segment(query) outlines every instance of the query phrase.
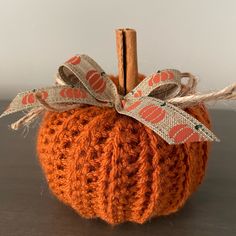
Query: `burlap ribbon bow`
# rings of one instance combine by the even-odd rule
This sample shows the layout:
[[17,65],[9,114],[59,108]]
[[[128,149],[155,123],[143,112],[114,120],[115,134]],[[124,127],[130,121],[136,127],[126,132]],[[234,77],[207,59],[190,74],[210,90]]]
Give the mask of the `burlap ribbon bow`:
[[[169,144],[176,144],[188,142],[205,141],[218,141],[218,139],[209,129],[178,106],[178,98],[191,97],[191,92],[195,86],[195,82],[192,78],[188,79],[191,86],[183,86],[180,79],[190,75],[176,70],[170,69],[159,71],[152,75],[147,77],[137,86],[125,96],[119,95],[115,84],[96,62],[86,55],[76,55],[59,67],[56,85],[51,87],[39,89],[35,89],[18,94],[13,100],[0,118],[9,114],[25,110],[32,109],[26,115],[10,126],[14,129],[18,129],[22,125],[29,125],[43,110],[50,110],[60,112],[76,108],[82,105],[92,105],[104,107],[114,107],[118,113],[131,117],[137,120],[153,130]],[[230,88],[232,94],[233,89]]]

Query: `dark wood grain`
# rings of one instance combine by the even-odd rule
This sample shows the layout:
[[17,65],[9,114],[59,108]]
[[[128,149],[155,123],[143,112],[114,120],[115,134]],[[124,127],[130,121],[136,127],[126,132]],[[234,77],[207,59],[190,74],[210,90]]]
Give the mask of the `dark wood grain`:
[[[0,165],[0,236],[63,236],[83,236],[92,235],[96,236],[119,235],[145,235],[150,236],[155,235],[166,236],[170,235],[179,236],[210,236],[225,235],[227,236],[236,235],[236,145],[235,138],[236,130],[235,126],[236,116],[236,112],[219,110],[212,110],[211,112],[214,123],[214,132],[223,140],[219,143],[214,143],[208,164],[208,168],[205,180],[196,193],[190,199],[182,210],[175,214],[166,217],[162,217],[151,220],[143,225],[128,223],[113,227],[99,220],[86,220],[77,215],[73,210],[59,202],[49,191],[37,160],[35,150],[35,146],[37,127],[30,129],[27,135],[23,134],[22,130],[17,132],[11,131],[7,125],[17,117],[14,116],[0,120],[0,146],[1,150]],[[2,111],[7,102],[0,102],[0,110]]]

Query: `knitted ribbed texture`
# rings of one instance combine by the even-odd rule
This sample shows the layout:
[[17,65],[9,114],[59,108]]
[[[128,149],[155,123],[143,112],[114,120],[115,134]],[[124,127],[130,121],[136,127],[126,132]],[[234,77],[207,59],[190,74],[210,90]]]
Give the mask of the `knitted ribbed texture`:
[[[169,145],[151,130],[132,118],[118,114],[113,108],[103,108],[91,106],[86,106],[61,113],[53,112],[47,112],[39,129],[37,148],[39,159],[51,190],[59,199],[76,210],[82,216],[88,218],[99,217],[111,224],[116,224],[128,221],[142,223],[154,216],[167,215],[176,211],[183,206],[189,196],[201,182],[204,175],[210,143],[206,142],[175,145]],[[185,110],[209,128],[210,124],[208,113],[203,104]]]

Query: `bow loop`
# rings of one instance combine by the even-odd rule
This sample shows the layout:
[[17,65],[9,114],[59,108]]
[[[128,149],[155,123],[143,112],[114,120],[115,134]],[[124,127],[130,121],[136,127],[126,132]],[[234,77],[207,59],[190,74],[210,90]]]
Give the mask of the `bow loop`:
[[152,75],[147,77],[134,88],[130,93],[126,95],[126,98],[134,97],[149,96],[155,97],[163,100],[174,97],[178,95],[181,89],[181,81],[182,75],[180,71],[171,69],[166,69],[153,74]]
[[76,87],[84,87],[90,94],[92,96],[97,100],[103,102],[111,102],[115,103],[116,98],[118,94],[117,88],[116,88],[115,84],[111,81],[109,77],[97,63],[92,59],[86,55],[76,55],[76,56],[67,61],[61,66],[59,68],[59,74],[61,79],[64,83],[68,85],[72,85]]

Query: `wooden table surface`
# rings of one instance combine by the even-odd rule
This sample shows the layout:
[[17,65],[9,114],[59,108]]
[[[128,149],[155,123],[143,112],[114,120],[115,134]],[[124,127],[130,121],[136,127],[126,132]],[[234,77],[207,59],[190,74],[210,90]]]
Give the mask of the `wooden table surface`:
[[[214,132],[223,140],[219,143],[214,143],[208,164],[208,168],[205,180],[198,190],[188,201],[184,208],[177,213],[166,217],[162,217],[151,220],[143,225],[128,223],[113,227],[100,220],[87,220],[83,219],[72,210],[58,201],[49,191],[38,162],[35,151],[35,144],[37,128],[30,128],[27,135],[20,131],[11,131],[7,125],[12,121],[16,119],[16,116],[7,117],[0,120],[0,147],[1,151],[0,164],[0,236],[83,236],[92,235],[96,236],[121,235],[123,236],[128,235],[167,236],[171,235],[178,236],[215,236],[220,235],[231,236],[236,235],[236,144],[234,135],[236,134],[236,112],[219,110],[212,110],[211,112],[214,123]],[[3,110],[7,103],[2,101],[0,104],[0,111]]]

